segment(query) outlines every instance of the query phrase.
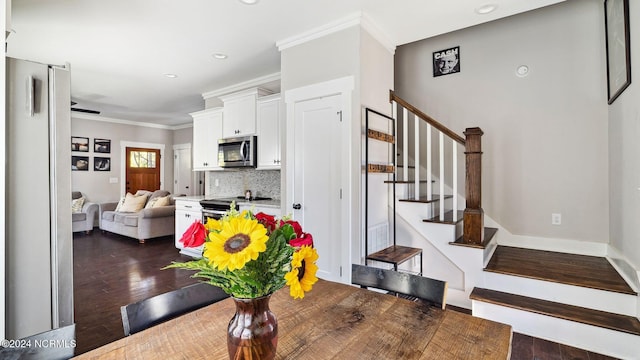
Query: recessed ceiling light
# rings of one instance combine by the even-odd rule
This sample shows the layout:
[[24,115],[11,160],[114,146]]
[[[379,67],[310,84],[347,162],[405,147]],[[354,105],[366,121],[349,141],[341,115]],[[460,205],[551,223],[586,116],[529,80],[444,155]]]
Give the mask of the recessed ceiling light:
[[238,0],[242,3],[248,5],[252,5],[257,4],[259,0]]
[[228,55],[221,53],[216,53],[212,55],[214,58],[222,60],[223,59],[227,59],[228,57]]
[[492,12],[497,9],[498,5],[494,4],[486,4],[475,9],[475,12],[478,14],[487,14]]
[[516,75],[519,77],[526,77],[529,73],[529,67],[526,65],[521,65],[517,67],[516,71]]
[[176,78],[179,77],[175,74],[169,73],[165,73],[164,76],[168,78]]

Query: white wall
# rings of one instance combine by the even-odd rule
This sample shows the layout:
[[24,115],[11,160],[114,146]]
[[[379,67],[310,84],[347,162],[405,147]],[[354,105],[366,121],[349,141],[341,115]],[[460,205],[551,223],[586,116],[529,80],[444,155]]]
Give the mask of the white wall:
[[[396,54],[396,90],[399,95],[461,135],[466,127],[480,126],[483,130],[483,207],[485,212],[513,234],[606,243],[609,239],[608,150],[603,11],[602,1],[571,1],[399,47]],[[461,73],[433,78],[432,73],[432,52],[460,45]],[[516,77],[515,70],[521,64],[529,65],[530,74],[525,78]],[[551,213],[562,213],[562,226],[551,225]]]
[[[354,76],[355,85],[352,95],[352,105],[351,109],[352,119],[350,126],[350,145],[349,152],[345,154],[345,161],[350,162],[348,176],[350,184],[350,213],[346,221],[351,224],[350,235],[352,243],[352,260],[357,262],[360,251],[361,228],[356,224],[361,224],[362,205],[361,186],[362,132],[364,121],[362,117],[364,107],[369,106],[381,112],[389,112],[388,91],[393,85],[393,55],[375,39],[359,26],[353,26],[335,33],[283,50],[281,54],[281,85],[282,93],[292,89],[349,76]],[[379,198],[385,203],[379,207],[386,220],[386,190]],[[283,204],[292,204],[291,199],[286,199],[286,191],[283,191]],[[282,190],[287,189],[286,176],[282,176]],[[287,152],[284,147],[282,152],[284,158]],[[283,158],[283,163],[286,168],[287,159]]]
[[639,269],[640,262],[640,140],[640,79],[637,75],[640,70],[640,26],[640,3],[633,1],[629,1],[632,81],[630,86],[622,93],[608,109],[609,119],[609,150],[610,172],[609,177],[610,185],[610,206],[611,210],[609,215],[611,244],[614,247]]
[[[367,141],[364,130],[365,124],[364,112],[367,107],[387,115],[392,116],[391,105],[389,101],[389,92],[393,87],[394,74],[393,70],[394,62],[393,54],[365,30],[360,30],[360,98],[362,118],[359,123],[354,124],[353,134],[363,134],[360,142],[352,141],[353,151],[359,155],[364,166],[364,145],[363,141]],[[369,174],[368,220],[369,229],[379,224],[389,222],[389,199],[387,195],[391,189],[391,185],[383,182],[391,177],[386,174]],[[388,143],[375,140],[368,140],[369,146],[369,162],[393,162],[393,147]],[[394,124],[386,119],[370,113],[370,128],[390,133]],[[364,178],[361,187],[361,215],[364,219]],[[360,246],[354,241],[354,254],[360,253],[364,255],[364,251],[360,252]],[[363,177],[364,173],[356,168],[353,174],[354,177]],[[364,232],[364,221],[362,221],[363,227],[360,231]],[[392,233],[391,226],[388,233]]]
[[[0,328],[0,339],[5,339],[5,321],[6,317],[5,310],[5,218],[5,192],[6,188],[5,183],[6,150],[4,145],[0,149],[0,160],[3,166],[0,166],[0,186],[3,190],[0,194],[0,229],[0,320],[0,324],[4,324]],[[0,61],[0,96],[3,100],[0,104],[0,138],[4,139],[3,144],[6,143],[6,115],[5,106],[6,98],[5,94],[6,90],[6,59],[3,55]],[[0,8],[6,10],[7,17],[0,15],[0,29],[6,29],[7,18],[10,13],[10,1],[0,0]]]
[[[121,158],[121,142],[127,142],[159,144],[165,144],[163,164],[164,168],[164,176],[161,187],[166,190],[173,192],[173,157],[172,150],[174,135],[174,130],[158,128],[84,119],[73,117],[71,124],[71,136],[86,137],[90,138],[90,149],[89,153],[75,152],[71,155],[90,156],[89,171],[72,171],[72,190],[81,191],[86,194],[89,200],[96,203],[112,201],[117,201],[122,195],[122,182],[121,163],[125,160]],[[111,139],[111,153],[93,153],[93,138]],[[111,158],[111,171],[93,171],[93,160],[94,156]],[[118,183],[110,183],[110,178],[118,178]]]
[[[352,107],[351,112],[353,120],[352,126],[360,123],[360,108],[359,104],[360,82],[359,76],[360,72],[359,57],[360,28],[355,26],[344,30],[282,50],[281,55],[281,93],[285,94],[289,90],[349,76],[354,76],[355,86],[352,95]],[[284,141],[281,148],[283,172],[281,189],[284,214],[291,210],[287,207],[294,202],[288,195],[288,186],[287,181],[289,177],[290,161],[287,157],[286,141]],[[354,205],[350,209],[351,213],[342,220],[351,225],[360,224],[359,211],[359,182],[355,187],[344,191],[352,196],[347,200]],[[350,233],[351,238],[360,239],[359,226],[351,226]],[[345,161],[355,161],[355,164],[359,163],[359,151],[357,156],[351,153],[351,159],[345,152]],[[285,126],[283,133],[283,139],[287,139],[287,135]],[[345,107],[344,111],[348,111]]]

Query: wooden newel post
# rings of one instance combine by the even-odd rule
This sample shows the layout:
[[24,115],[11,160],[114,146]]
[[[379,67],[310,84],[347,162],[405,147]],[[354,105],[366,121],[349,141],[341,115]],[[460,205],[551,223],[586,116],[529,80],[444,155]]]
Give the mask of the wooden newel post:
[[465,187],[466,193],[466,206],[463,217],[463,242],[470,244],[482,244],[484,237],[484,214],[481,202],[481,168],[482,160],[481,137],[484,133],[479,127],[465,129],[464,134],[466,138],[465,147],[466,171]]

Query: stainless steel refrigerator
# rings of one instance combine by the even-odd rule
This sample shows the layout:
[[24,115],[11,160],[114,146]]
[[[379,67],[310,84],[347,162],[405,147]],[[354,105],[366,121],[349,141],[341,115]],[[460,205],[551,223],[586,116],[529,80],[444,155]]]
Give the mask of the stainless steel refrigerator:
[[6,175],[6,310],[5,338],[17,339],[67,325],[73,324],[73,262],[71,214],[70,75],[68,66],[54,66],[22,60],[7,58],[6,149],[7,158]]

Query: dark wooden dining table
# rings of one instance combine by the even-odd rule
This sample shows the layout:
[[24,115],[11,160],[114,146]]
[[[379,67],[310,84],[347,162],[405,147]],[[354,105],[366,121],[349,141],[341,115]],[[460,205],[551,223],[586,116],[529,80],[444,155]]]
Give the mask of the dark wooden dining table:
[[[285,288],[273,294],[269,306],[278,318],[278,334],[277,359],[465,359],[510,359],[512,331],[511,326],[450,310],[446,310],[387,294],[320,279],[302,301],[292,299]],[[229,359],[226,340],[227,326],[235,311],[235,306],[231,298],[219,302],[181,316],[78,356],[77,359]]]

